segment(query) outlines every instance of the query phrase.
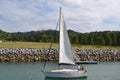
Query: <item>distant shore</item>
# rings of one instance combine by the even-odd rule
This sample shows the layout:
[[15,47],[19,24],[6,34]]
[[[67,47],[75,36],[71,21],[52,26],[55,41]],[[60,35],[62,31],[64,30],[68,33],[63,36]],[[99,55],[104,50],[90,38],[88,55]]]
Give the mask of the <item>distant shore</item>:
[[[54,49],[51,49],[49,56],[48,53],[49,49],[45,48],[0,48],[0,62],[30,62],[43,61],[48,60],[53,61],[57,61],[59,58],[58,53],[58,49],[52,48]],[[107,49],[101,50],[103,49],[74,49],[73,52],[75,56],[75,60],[78,61],[92,61],[105,62],[109,61],[113,62],[117,62],[120,61],[120,50],[115,50]]]

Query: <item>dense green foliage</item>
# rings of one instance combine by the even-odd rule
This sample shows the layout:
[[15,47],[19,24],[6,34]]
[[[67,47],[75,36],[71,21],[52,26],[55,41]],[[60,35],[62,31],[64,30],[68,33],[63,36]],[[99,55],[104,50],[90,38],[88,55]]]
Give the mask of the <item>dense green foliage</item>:
[[[73,44],[84,45],[96,45],[111,46],[120,46],[120,31],[110,31],[96,32],[84,33],[80,33],[70,30],[68,30],[69,35],[71,43]],[[25,41],[36,42],[51,42],[51,38],[55,44],[56,43],[58,42],[58,38],[59,34],[58,31],[52,30],[48,30],[36,31],[24,32],[8,33],[1,30],[0,31],[0,40],[7,41],[20,41],[27,42]]]

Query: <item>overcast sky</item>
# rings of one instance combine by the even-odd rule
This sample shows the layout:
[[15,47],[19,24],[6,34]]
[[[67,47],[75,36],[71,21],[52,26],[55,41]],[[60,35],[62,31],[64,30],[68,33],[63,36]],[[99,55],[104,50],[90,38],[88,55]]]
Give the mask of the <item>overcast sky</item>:
[[62,7],[62,11],[66,22],[67,28],[67,29],[71,29],[75,31],[82,32],[101,31],[109,30],[112,31],[120,31],[120,0],[0,0],[0,29],[1,29],[8,32],[14,32],[21,31],[19,32],[32,31],[42,30],[51,29],[55,29],[56,24],[58,20],[59,14],[59,9],[60,5]]

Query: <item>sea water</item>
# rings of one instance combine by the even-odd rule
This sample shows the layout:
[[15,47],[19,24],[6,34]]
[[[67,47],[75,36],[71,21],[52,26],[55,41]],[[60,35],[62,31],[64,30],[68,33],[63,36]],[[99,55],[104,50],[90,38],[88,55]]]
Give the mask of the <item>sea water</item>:
[[[97,64],[88,64],[84,65],[87,70],[88,76],[87,78],[77,79],[55,79],[45,78],[43,73],[41,71],[43,68],[44,62],[34,62],[18,63],[9,63],[5,62],[3,63],[4,62],[0,63],[0,80],[120,80],[120,62],[101,62]],[[51,62],[48,62],[45,68],[48,69],[57,69],[58,65],[57,62],[53,62],[55,61]],[[75,66],[71,66],[71,68],[78,68]]]

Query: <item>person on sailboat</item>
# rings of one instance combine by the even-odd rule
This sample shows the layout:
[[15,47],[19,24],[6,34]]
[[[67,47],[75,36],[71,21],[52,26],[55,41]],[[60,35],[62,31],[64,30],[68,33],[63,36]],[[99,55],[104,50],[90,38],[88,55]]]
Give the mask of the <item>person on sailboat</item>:
[[78,71],[83,70],[84,70],[84,69],[83,65],[79,65],[78,67]]
[[79,64],[78,68],[78,71],[83,71],[83,69],[86,73],[87,71],[82,64],[81,67]]

